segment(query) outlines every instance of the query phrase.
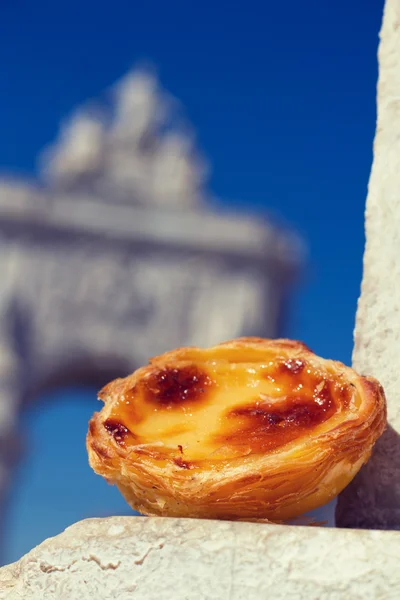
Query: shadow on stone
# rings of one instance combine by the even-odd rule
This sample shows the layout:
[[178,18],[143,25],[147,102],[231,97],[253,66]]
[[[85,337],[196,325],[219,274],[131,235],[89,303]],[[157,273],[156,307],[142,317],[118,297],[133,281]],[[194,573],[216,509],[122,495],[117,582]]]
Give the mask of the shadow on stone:
[[336,527],[367,529],[394,530],[400,530],[400,435],[389,425],[376,444],[371,459],[361,470],[353,481],[339,496],[336,508]]

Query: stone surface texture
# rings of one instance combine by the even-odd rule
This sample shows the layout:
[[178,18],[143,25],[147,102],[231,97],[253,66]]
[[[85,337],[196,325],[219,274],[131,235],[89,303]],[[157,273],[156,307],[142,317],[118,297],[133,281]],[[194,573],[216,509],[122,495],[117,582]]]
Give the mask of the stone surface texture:
[[387,396],[389,427],[377,444],[372,458],[338,500],[336,514],[337,526],[388,529],[400,529],[400,293],[400,27],[400,2],[396,0],[386,0],[379,50],[378,114],[374,151],[374,160],[370,179],[366,211],[366,244],[362,288],[357,311],[353,360],[354,368],[362,374],[375,376],[383,385]]
[[44,542],[18,562],[0,569],[0,600],[83,600],[91,598],[102,600],[131,600],[198,600],[257,600],[271,598],[278,599],[333,600],[337,599],[366,600],[397,600],[400,596],[400,572],[398,568],[398,557],[400,553],[400,536],[395,532],[354,531],[306,527],[296,527],[241,523],[135,517],[115,517],[106,519],[83,521],[72,526],[60,535]]

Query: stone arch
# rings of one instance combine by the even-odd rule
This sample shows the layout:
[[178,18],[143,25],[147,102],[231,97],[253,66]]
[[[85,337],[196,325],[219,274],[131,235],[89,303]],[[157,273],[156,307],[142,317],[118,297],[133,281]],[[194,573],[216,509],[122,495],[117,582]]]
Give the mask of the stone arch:
[[[103,121],[100,112],[78,114],[47,155],[47,186],[4,179],[0,181],[0,271],[2,284],[0,291],[0,521],[3,514],[16,458],[19,414],[45,389],[64,383],[92,381],[99,387],[116,375],[125,374],[158,353],[183,345],[208,345],[242,335],[277,336],[280,330],[283,304],[293,279],[303,261],[303,244],[290,232],[281,230],[268,221],[241,214],[217,212],[209,204],[204,182],[205,170],[186,126],[166,127],[173,102],[162,93],[153,78],[143,74],[128,77],[118,89],[115,112]],[[157,120],[163,113],[167,122]]]

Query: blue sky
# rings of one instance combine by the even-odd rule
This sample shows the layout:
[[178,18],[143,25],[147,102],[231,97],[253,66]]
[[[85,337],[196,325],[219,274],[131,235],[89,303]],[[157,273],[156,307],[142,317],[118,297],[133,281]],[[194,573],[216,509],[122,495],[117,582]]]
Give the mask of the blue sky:
[[[211,188],[227,205],[270,211],[283,217],[303,235],[310,249],[310,264],[293,303],[288,335],[305,340],[319,354],[350,362],[355,309],[360,286],[364,238],[363,214],[371,161],[375,119],[376,55],[383,0],[315,0],[278,2],[246,0],[233,7],[229,2],[204,0],[200,3],[148,1],[144,3],[116,0],[111,3],[89,0],[58,3],[3,0],[0,23],[0,170],[34,176],[38,152],[56,136],[59,122],[84,100],[98,95],[139,60],[148,59],[158,67],[162,84],[181,100],[198,132],[199,143],[212,164]],[[75,520],[92,515],[126,512],[126,507],[116,491],[90,473],[82,443],[89,415],[97,408],[93,390],[63,393],[62,401],[25,417],[30,424],[29,461],[22,467],[9,521],[7,560],[14,560],[48,535],[55,534]],[[61,451],[52,428],[53,420],[71,416],[77,424],[71,439],[64,431],[66,452]]]

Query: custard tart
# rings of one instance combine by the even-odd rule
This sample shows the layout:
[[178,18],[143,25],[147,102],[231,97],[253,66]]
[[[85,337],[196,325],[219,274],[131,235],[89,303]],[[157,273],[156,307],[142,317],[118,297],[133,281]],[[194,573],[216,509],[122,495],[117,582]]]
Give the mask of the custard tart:
[[117,486],[131,507],[145,515],[224,519],[285,521],[301,515],[330,501],[350,482],[369,457],[373,446],[386,426],[386,403],[383,389],[374,378],[361,376],[340,362],[320,358],[300,342],[283,339],[238,338],[206,349],[194,347],[180,348],[158,356],[126,378],[114,380],[103,388],[99,395],[105,406],[90,420],[87,438],[87,448],[91,467],[109,482]]

